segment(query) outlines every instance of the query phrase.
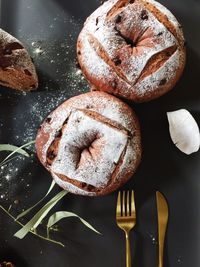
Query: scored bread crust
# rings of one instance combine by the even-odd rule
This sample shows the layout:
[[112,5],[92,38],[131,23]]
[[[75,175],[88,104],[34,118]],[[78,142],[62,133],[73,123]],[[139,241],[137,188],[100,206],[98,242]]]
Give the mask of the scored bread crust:
[[83,73],[91,85],[91,90],[95,90],[104,91],[137,102],[143,102],[152,100],[161,96],[173,88],[180,77],[184,69],[186,57],[184,36],[180,25],[172,13],[166,8],[157,2],[152,0],[108,0],[93,13],[86,21],[77,41],[77,56]]
[[4,86],[19,90],[27,91],[36,89],[38,86],[38,79],[34,65],[31,58],[23,44],[13,36],[1,29],[0,30],[0,84]]
[[49,115],[40,128],[36,140],[36,146],[38,157],[43,165],[50,171],[57,184],[63,188],[73,193],[82,195],[95,196],[107,194],[113,191],[128,181],[136,171],[141,159],[141,140],[139,123],[135,114],[129,106],[118,99],[104,92],[90,92],[72,98],[63,103],[54,111]]

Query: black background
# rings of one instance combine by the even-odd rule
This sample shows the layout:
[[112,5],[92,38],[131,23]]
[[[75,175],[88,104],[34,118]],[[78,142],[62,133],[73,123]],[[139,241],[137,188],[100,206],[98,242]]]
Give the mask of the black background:
[[[169,134],[166,112],[182,108],[188,109],[200,125],[200,90],[199,86],[200,68],[200,35],[199,31],[200,19],[200,0],[184,0],[160,1],[169,8],[177,17],[182,24],[187,41],[187,64],[184,74],[174,90],[163,97],[149,103],[137,105],[130,104],[136,111],[141,123],[143,146],[143,160],[136,175],[124,188],[135,189],[137,212],[137,225],[131,235],[133,266],[138,267],[152,267],[157,266],[157,235],[155,191],[160,190],[167,198],[170,210],[170,216],[165,249],[165,267],[169,266],[196,267],[200,266],[200,208],[200,176],[200,152],[190,156],[183,155],[172,143]],[[8,143],[20,145],[27,141],[34,139],[38,127],[50,110],[65,99],[88,90],[86,82],[68,74],[72,68],[76,70],[75,61],[76,54],[75,47],[78,34],[86,17],[99,5],[99,1],[91,0],[82,1],[78,0],[50,0],[46,1],[36,0],[1,0],[1,27],[14,35],[24,42],[32,55],[38,70],[40,81],[39,91],[25,94],[18,93],[6,88],[0,88],[0,143]],[[0,211],[0,261],[10,260],[18,267],[40,267],[44,266],[91,267],[109,266],[118,267],[125,266],[125,248],[123,232],[118,229],[115,222],[115,208],[117,192],[108,196],[92,198],[68,195],[58,204],[54,210],[66,210],[75,212],[87,220],[104,235],[100,236],[90,231],[75,219],[67,219],[59,224],[60,231],[52,236],[66,244],[66,248],[62,248],[35,237],[30,234],[23,240],[16,239],[12,235],[20,228],[4,213]],[[31,206],[44,195],[51,181],[50,176],[37,161],[33,156],[33,160],[19,161],[15,163],[21,171],[13,172],[11,181],[5,183],[5,172],[1,172],[1,181],[5,185],[0,190],[1,194],[7,192],[5,198],[0,199],[1,204],[7,207],[12,204],[12,212],[15,216],[22,208]],[[34,54],[34,49],[38,46],[46,51],[38,56]],[[20,201],[19,205],[13,204],[16,199]],[[45,234],[45,229],[41,226],[41,233]],[[53,58],[55,64],[50,64]]]

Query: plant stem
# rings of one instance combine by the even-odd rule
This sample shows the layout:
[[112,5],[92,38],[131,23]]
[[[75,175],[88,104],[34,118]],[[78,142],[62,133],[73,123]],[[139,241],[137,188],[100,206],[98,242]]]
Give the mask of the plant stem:
[[[66,246],[62,243],[49,238],[38,234],[31,230],[29,232],[38,237],[42,239],[53,243],[59,245],[63,247],[64,247]],[[15,219],[15,217],[7,211],[4,207],[0,205],[0,208],[11,218],[18,224],[23,227],[24,225],[22,223]]]
[[34,141],[31,141],[26,144],[23,145],[19,147],[14,151],[7,156],[1,163],[1,164],[5,164],[5,163],[10,157],[16,153],[21,149],[29,146],[35,143],[35,139]]
[[0,163],[0,167],[7,164],[11,161],[19,157],[21,155],[16,155],[18,156],[15,156],[5,161],[3,161]]

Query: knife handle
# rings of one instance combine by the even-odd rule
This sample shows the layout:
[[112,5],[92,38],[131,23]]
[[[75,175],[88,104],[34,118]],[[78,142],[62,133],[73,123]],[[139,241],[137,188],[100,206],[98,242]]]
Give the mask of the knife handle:
[[159,245],[159,267],[163,267],[163,260],[164,252],[163,254],[164,249],[162,245]]
[[167,229],[169,212],[167,202],[164,197],[161,193],[157,192],[156,194],[157,198],[158,220],[158,232],[159,250],[159,262],[158,266],[161,267],[165,266],[164,265],[164,252],[165,238]]

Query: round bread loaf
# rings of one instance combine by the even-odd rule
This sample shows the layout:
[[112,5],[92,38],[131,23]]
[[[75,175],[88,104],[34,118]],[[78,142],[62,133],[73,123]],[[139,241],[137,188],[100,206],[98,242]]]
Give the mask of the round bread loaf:
[[76,194],[92,196],[103,195],[111,192],[124,184],[134,173],[141,159],[141,148],[140,127],[136,116],[130,107],[118,99],[106,93],[100,92],[90,92],[72,98],[63,103],[54,111],[49,115],[40,128],[36,140],[36,146],[38,157],[42,163],[51,173],[57,184],[66,190]]
[[8,87],[19,90],[27,91],[37,89],[38,85],[38,79],[34,65],[31,58],[28,53],[28,52],[22,43],[14,37],[8,33],[1,29],[0,30],[0,85]]
[[150,0],[108,0],[93,13],[86,21],[78,39],[77,46],[78,59],[83,73],[91,85],[92,90],[104,91],[137,102],[145,102],[159,97],[173,88],[180,77],[183,71],[185,64],[185,42],[181,26],[170,11],[156,1]]

